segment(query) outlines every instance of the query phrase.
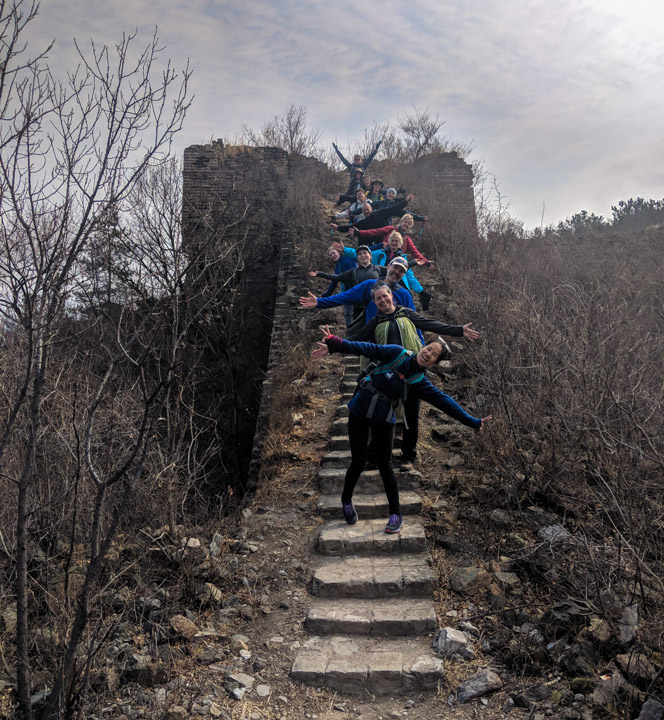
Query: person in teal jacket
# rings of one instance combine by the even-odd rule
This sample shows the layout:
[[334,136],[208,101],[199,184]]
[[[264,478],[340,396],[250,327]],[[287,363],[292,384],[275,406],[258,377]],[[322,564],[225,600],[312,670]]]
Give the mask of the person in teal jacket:
[[435,340],[427,344],[416,355],[397,345],[383,345],[345,340],[331,334],[327,325],[323,329],[323,339],[312,353],[313,359],[320,359],[329,353],[355,354],[368,357],[378,364],[367,380],[360,380],[358,387],[349,404],[348,434],[351,452],[351,463],[347,471],[341,498],[343,516],[348,524],[356,524],[358,516],[352,502],[353,492],[366,463],[368,435],[371,430],[376,449],[376,458],[389,506],[389,518],[385,529],[385,533],[398,533],[404,525],[399,502],[399,489],[392,465],[392,450],[394,427],[396,420],[395,408],[403,397],[405,386],[408,394],[413,394],[467,426],[480,430],[493,419],[491,415],[481,418],[472,417],[454,400],[434,386],[423,371],[437,363],[444,350],[443,341]]
[[[373,299],[378,311],[376,316],[348,337],[352,340],[373,342],[381,345],[396,344],[414,352],[419,352],[423,344],[417,330],[467,339],[473,341],[479,337],[479,333],[471,328],[472,322],[465,325],[450,325],[419,314],[412,310],[395,304],[392,291],[388,286],[377,283],[372,292]],[[409,395],[404,402],[404,424],[401,448],[401,471],[413,470],[413,464],[416,460],[419,434],[419,399],[414,395]]]

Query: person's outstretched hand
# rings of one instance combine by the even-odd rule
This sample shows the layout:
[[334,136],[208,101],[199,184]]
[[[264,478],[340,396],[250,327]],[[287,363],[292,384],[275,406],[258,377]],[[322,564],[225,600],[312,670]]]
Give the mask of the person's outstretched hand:
[[309,276],[314,277],[316,277],[317,273],[317,271],[313,270],[308,272]]
[[341,254],[343,254],[344,250],[344,246],[342,242],[337,241],[333,241],[332,244],[332,248],[334,249]]
[[312,359],[321,359],[330,352],[325,342],[317,341],[317,347],[312,351],[311,355]]
[[472,323],[469,323],[463,326],[463,334],[464,338],[472,341],[476,340],[479,336],[479,332],[472,329],[471,327]]
[[481,418],[481,424],[479,429],[480,431],[484,428],[485,424],[489,423],[493,421],[493,417],[494,416],[490,415],[483,418]]
[[299,302],[300,306],[304,308],[317,308],[317,299],[315,295],[309,291],[306,297],[300,297]]
[[332,336],[328,325],[323,326],[318,326],[323,335],[323,341],[317,341],[317,347],[312,351],[311,356],[314,359],[320,359],[329,353],[329,349],[327,345],[324,341],[326,338]]

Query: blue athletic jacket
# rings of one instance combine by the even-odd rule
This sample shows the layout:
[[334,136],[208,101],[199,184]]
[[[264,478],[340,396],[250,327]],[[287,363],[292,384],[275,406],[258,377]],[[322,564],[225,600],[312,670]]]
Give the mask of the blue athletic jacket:
[[[465,425],[478,430],[481,426],[481,419],[469,415],[457,402],[434,386],[424,375],[420,380],[408,385],[408,395],[413,394]],[[380,345],[364,342],[355,342],[331,336],[325,340],[329,351],[365,356],[378,363],[386,364],[396,359],[404,349],[399,345]],[[374,386],[388,397],[397,400],[402,397],[404,382],[402,377],[410,377],[423,372],[417,363],[415,354],[409,360],[399,367],[398,371],[372,376]],[[374,394],[369,390],[358,388],[348,406],[351,413],[365,419]],[[381,427],[396,423],[396,419],[393,412],[390,420],[376,415],[366,422]]]
[[[317,308],[329,308],[344,304],[348,304],[365,307],[365,322],[367,322],[377,314],[377,309],[371,297],[370,289],[376,284],[376,280],[370,279],[356,285],[352,288],[329,297],[322,297],[317,299]],[[393,288],[393,295],[395,303],[414,310],[415,308],[411,293],[405,288],[401,287]]]

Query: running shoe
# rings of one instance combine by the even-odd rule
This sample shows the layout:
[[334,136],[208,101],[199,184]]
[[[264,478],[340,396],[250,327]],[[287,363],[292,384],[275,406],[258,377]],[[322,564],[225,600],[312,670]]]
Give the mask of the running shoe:
[[403,519],[401,514],[391,514],[387,524],[385,528],[385,533],[392,534],[399,533],[403,525]]
[[342,503],[343,515],[346,522],[350,525],[354,525],[358,520],[358,516],[356,511],[351,500],[349,504]]

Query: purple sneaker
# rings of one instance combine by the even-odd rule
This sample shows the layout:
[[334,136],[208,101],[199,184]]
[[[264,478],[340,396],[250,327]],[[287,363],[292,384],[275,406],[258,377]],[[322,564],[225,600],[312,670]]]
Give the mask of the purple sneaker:
[[350,503],[346,504],[342,502],[343,515],[346,522],[350,525],[354,525],[358,520],[358,516],[353,505],[352,500]]
[[399,533],[403,525],[403,520],[401,514],[391,514],[387,524],[385,528],[385,533],[392,534]]

